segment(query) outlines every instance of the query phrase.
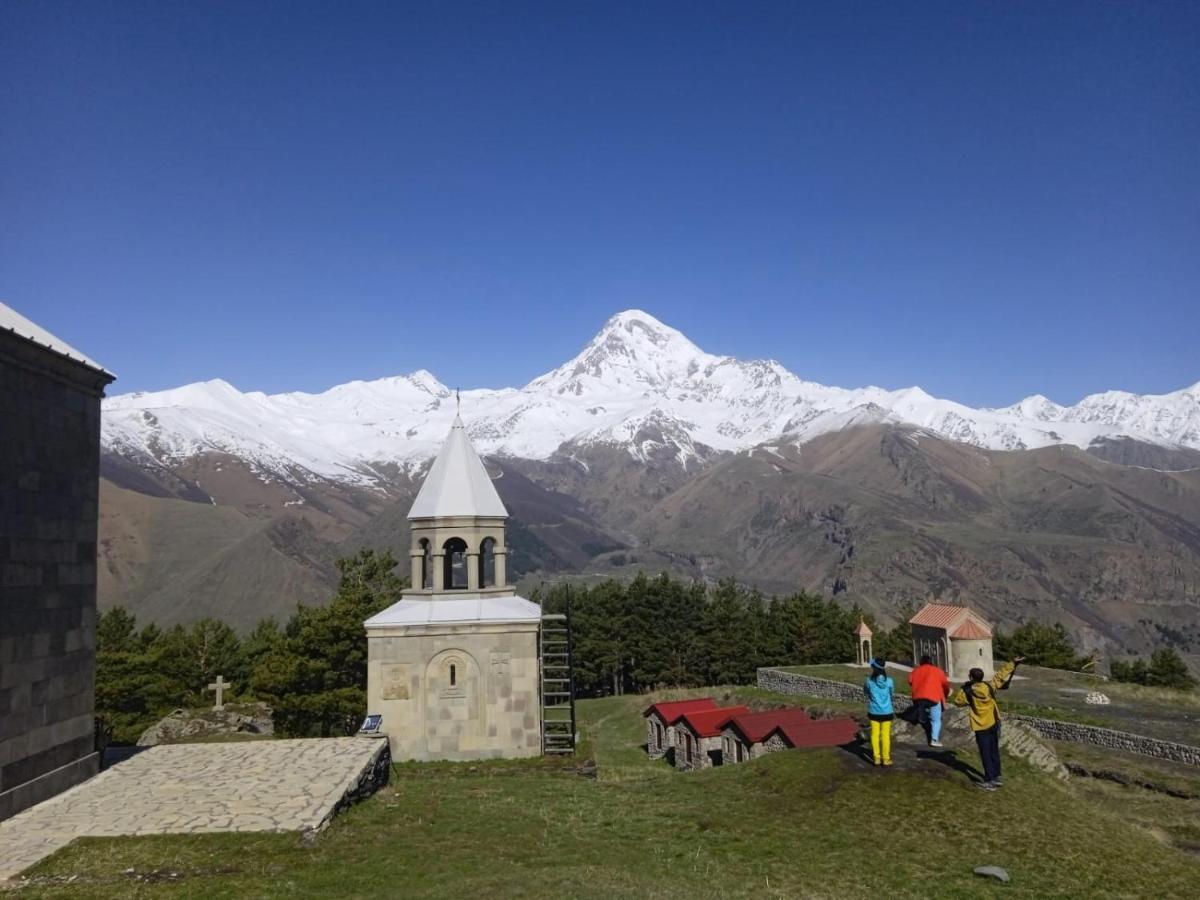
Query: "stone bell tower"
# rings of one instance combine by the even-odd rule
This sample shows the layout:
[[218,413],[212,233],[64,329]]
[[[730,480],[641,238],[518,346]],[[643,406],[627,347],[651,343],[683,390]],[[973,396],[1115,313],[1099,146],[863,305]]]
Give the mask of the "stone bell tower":
[[365,622],[368,640],[368,714],[380,714],[394,760],[469,759],[539,755],[541,749],[538,635],[541,607],[521,597],[507,584],[505,530],[506,510],[467,435],[461,419],[457,417],[409,512],[412,585],[400,601]]

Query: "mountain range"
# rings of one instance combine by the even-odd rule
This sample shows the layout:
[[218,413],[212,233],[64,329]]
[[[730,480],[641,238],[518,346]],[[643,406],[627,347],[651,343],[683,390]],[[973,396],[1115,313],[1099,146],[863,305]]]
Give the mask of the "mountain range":
[[390,547],[404,557],[407,505],[458,411],[512,514],[513,564],[530,579],[558,573],[620,575],[641,567],[706,578],[731,576],[774,592],[802,587],[845,595],[889,619],[901,604],[936,596],[972,601],[1006,625],[1034,615],[1070,623],[1088,646],[1141,650],[1167,639],[1186,653],[1200,652],[1200,384],[1161,396],[1107,391],[1066,407],[1038,395],[1001,409],[976,409],[910,389],[829,387],[803,380],[775,361],[744,361],[710,354],[645,312],[630,310],[612,317],[574,359],[518,388],[453,392],[428,372],[340,385],[318,394],[242,392],[220,380],[160,392],[119,395],[103,401],[100,597],[166,623],[216,613],[241,625],[329,595],[336,556],[360,546]]
[[[574,359],[520,388],[463,391],[460,411],[478,451],[492,455],[545,460],[574,446],[617,445],[639,460],[669,448],[682,463],[717,452],[742,451],[771,440],[799,444],[821,434],[861,424],[903,424],[986,449],[1017,450],[1065,443],[1083,448],[1115,438],[1130,438],[1162,447],[1200,449],[1200,385],[1155,397],[1114,391],[1089,396],[1073,406],[1062,406],[1038,395],[1002,409],[976,409],[930,396],[918,387],[889,391],[874,387],[848,390],[804,381],[773,360],[744,361],[705,353],[682,334],[646,313],[630,309],[613,317]],[[319,394],[242,392],[218,379],[166,391],[115,396],[104,402],[103,443],[106,450],[149,463],[170,463],[205,453],[232,454],[267,473],[289,478],[324,479],[354,485],[380,484],[391,478],[380,466],[418,467],[435,453],[456,412],[455,393],[423,369],[408,375],[340,385]]]

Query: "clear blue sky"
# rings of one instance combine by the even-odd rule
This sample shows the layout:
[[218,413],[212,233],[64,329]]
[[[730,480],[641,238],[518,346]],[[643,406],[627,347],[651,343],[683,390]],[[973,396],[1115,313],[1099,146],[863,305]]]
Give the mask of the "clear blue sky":
[[569,358],[618,309],[644,307],[712,352],[776,358],[805,378],[846,386],[910,386],[976,405],[1003,405],[1038,391],[1064,403],[1101,389],[1165,392],[1200,380],[1200,3],[1186,2],[585,3],[111,2],[0,1],[0,298],[118,372],[121,393],[222,376],[244,390],[310,390],[422,368],[463,387],[517,385]]

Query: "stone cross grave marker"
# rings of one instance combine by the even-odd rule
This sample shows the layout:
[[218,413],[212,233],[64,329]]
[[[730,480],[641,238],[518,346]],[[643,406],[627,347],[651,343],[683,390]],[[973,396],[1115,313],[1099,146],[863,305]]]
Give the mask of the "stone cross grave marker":
[[222,675],[218,675],[216,681],[207,685],[208,689],[214,691],[216,695],[213,709],[218,711],[224,708],[223,698],[224,690],[232,688],[232,684],[224,681]]

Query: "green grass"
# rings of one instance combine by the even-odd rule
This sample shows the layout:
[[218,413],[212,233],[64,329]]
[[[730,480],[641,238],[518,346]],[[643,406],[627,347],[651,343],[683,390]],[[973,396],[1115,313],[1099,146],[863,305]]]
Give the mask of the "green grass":
[[1200,767],[1172,761],[1147,757],[1138,754],[1118,752],[1094,746],[1055,741],[1050,743],[1062,762],[1081,766],[1091,771],[1108,771],[1147,783],[1164,790],[1172,790],[1200,797]]
[[[655,696],[613,698],[579,703],[581,726],[598,767],[597,778],[576,774],[576,760],[400,765],[387,788],[344,814],[310,847],[294,834],[174,836],[80,840],[32,870],[38,881],[22,893],[33,896],[356,897],[863,897],[1024,897],[1187,896],[1200,881],[1200,862],[1126,819],[1119,804],[1008,760],[1004,790],[983,795],[952,769],[928,762],[904,771],[877,771],[842,750],[795,751],[698,773],[678,773],[644,756],[642,708]],[[757,705],[780,702],[780,697],[751,689],[688,691]],[[985,863],[1005,866],[1014,879],[1008,887],[983,881],[970,870]]]
[[[1077,786],[1094,803],[1111,808],[1141,827],[1195,853],[1200,854],[1200,767],[1105,750],[1092,746],[1053,742],[1054,750],[1065,764],[1084,768],[1100,777],[1076,779]],[[1150,787],[1126,787],[1110,781],[1111,777]],[[1164,795],[1170,790],[1184,797]]]

